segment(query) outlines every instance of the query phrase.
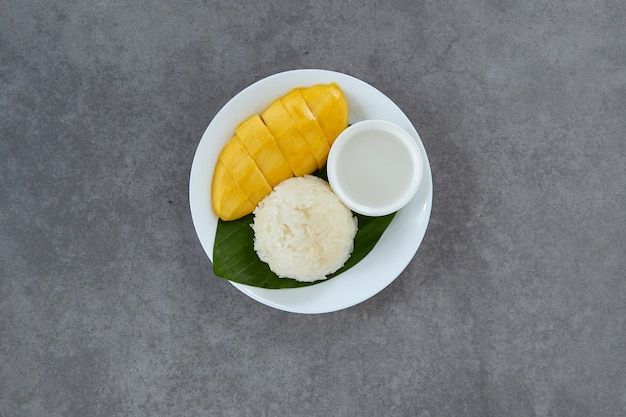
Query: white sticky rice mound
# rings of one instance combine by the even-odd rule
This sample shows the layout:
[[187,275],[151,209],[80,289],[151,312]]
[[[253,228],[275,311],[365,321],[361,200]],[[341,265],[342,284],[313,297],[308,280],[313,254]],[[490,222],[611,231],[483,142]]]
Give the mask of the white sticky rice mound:
[[299,281],[310,282],[324,279],[343,266],[353,251],[354,239],[357,229],[357,220],[332,191],[327,181],[308,175],[301,177],[293,177],[278,184],[271,193],[262,200],[254,211],[254,248],[261,260],[269,265],[270,269],[281,278],[291,278]]

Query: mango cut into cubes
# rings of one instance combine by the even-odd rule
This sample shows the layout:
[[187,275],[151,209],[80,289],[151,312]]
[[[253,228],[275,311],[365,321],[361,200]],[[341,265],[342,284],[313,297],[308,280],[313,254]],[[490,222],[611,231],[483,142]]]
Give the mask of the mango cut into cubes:
[[285,109],[280,100],[276,100],[263,112],[261,116],[267,127],[274,137],[279,148],[285,157],[291,169],[296,176],[301,176],[314,171],[318,168],[311,149],[299,131],[297,126]]
[[301,176],[312,173],[325,165],[332,144],[336,138],[348,125],[348,107],[341,88],[335,83],[293,89],[284,96],[276,100],[260,115],[253,115],[236,127],[234,135],[219,154],[213,177],[211,196],[214,211],[219,218],[226,221],[240,218],[252,212],[260,201],[279,183],[293,176]]
[[322,168],[325,164],[330,149],[330,145],[315,116],[308,106],[302,94],[297,90],[293,90],[281,99],[283,106],[297,127],[312,153],[315,159],[317,168]]
[[342,91],[337,84],[332,84],[328,86],[317,85],[307,88],[303,88],[299,89],[307,104],[316,117],[331,146],[334,141],[337,137],[348,125],[348,107]]
[[222,150],[218,158],[223,164],[247,196],[252,203],[256,206],[265,196],[271,192],[272,188],[269,184],[257,165],[248,152],[238,136],[237,135],[226,144]]
[[250,213],[254,210],[255,206],[249,199],[246,194],[232,177],[225,165],[218,159],[215,169],[212,190],[212,195],[227,195],[230,197],[217,200],[213,198],[213,208],[216,213],[221,213],[229,219],[236,219],[244,216]]
[[294,175],[287,161],[277,145],[274,138],[271,133],[258,115],[254,115],[237,127],[236,134],[244,145],[247,151],[258,166],[261,172],[265,177],[268,183],[272,188],[280,182]]

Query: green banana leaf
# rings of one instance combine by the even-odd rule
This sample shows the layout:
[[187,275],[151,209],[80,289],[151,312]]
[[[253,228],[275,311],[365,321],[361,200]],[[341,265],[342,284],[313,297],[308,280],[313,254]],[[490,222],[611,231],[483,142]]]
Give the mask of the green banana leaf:
[[[269,269],[268,265],[259,259],[254,249],[254,234],[251,225],[253,221],[253,213],[233,221],[218,221],[213,254],[213,270],[216,275],[227,280],[256,287],[272,289],[295,288],[313,285],[325,281],[307,282],[301,282],[287,278],[280,278]],[[355,265],[365,257],[374,247],[394,217],[395,213],[386,216],[376,217],[370,217],[356,214],[358,221],[358,228],[355,239],[353,252],[343,267],[328,277],[328,279],[337,276]],[[315,173],[326,180],[325,171]]]

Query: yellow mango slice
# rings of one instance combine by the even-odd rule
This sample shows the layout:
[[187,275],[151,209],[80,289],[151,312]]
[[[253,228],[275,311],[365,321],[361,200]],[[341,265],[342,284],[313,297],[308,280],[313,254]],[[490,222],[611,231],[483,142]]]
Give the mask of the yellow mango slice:
[[315,116],[306,103],[305,99],[296,88],[281,98],[281,101],[285,109],[296,125],[309,147],[317,163],[317,168],[321,168],[325,166],[330,148],[328,141]]
[[[256,205],[252,203],[241,188],[232,177],[225,165],[218,159],[214,172],[212,183],[211,195],[213,210],[222,220],[234,220],[242,217],[253,211]],[[228,195],[228,199],[223,197]]]
[[348,106],[342,91],[336,83],[326,84],[320,84],[311,87],[299,89],[307,104],[315,115],[331,147],[337,137],[348,125]]
[[315,85],[311,87],[294,89],[281,98],[277,99],[260,115],[253,115],[236,127],[234,135],[221,151],[214,172],[211,193],[213,209],[219,218],[226,221],[240,218],[252,212],[260,201],[280,182],[295,175],[300,176],[312,173],[325,165],[330,148],[338,135],[348,126],[348,109],[343,93],[336,83],[325,85]]
[[256,163],[259,169],[266,179],[268,183],[272,188],[280,182],[293,176],[293,173],[287,161],[275,142],[274,138],[259,116],[255,114],[239,125],[236,129],[236,133],[252,158]]
[[256,206],[272,189],[241,141],[236,134],[225,146],[222,150],[218,158],[222,162],[238,185],[239,185],[251,202]]
[[317,168],[317,163],[306,142],[279,99],[275,101],[262,113],[261,117],[269,130],[272,134],[279,148],[285,157],[291,169],[297,177],[313,173]]

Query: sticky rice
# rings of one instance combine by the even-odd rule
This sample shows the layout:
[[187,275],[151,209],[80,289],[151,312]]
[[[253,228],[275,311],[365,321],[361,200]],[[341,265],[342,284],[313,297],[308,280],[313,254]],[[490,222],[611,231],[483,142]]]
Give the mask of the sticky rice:
[[357,229],[357,219],[343,204],[333,192],[327,182],[317,177],[306,175],[285,180],[276,186],[273,191],[260,202],[254,212],[254,221],[252,225],[254,232],[254,248],[260,259],[269,265],[270,269],[281,278],[290,278],[300,281],[310,282],[324,279],[343,266],[353,251],[354,239]]

